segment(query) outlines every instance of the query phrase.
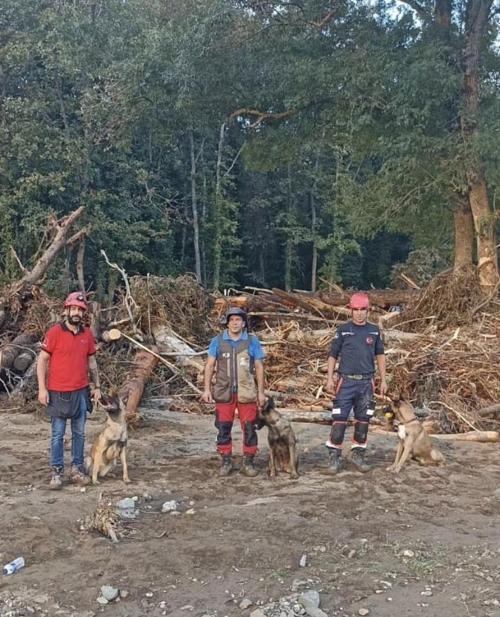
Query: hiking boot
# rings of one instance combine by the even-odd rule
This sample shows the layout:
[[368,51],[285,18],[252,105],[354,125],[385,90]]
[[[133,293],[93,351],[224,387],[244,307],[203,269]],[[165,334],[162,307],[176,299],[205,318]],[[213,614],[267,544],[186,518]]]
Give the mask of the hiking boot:
[[222,457],[221,466],[219,471],[219,475],[223,477],[230,475],[233,470],[233,467],[232,460],[230,455],[225,455],[223,456]]
[[254,477],[258,475],[258,471],[255,466],[254,456],[245,455],[243,460],[243,464],[241,470],[242,474],[248,477]]
[[61,468],[52,468],[52,473],[50,482],[49,487],[49,489],[54,490],[58,490],[62,489],[62,485],[63,469]]
[[71,469],[69,478],[71,483],[76,484],[82,486],[88,485],[90,482],[90,478],[77,466],[73,465]]
[[351,461],[356,467],[359,471],[363,472],[367,472],[371,470],[371,466],[365,462],[365,449],[363,448],[356,447],[351,449]]
[[329,453],[329,462],[327,470],[329,474],[337,474],[343,469],[342,450],[337,448],[335,449],[331,449]]

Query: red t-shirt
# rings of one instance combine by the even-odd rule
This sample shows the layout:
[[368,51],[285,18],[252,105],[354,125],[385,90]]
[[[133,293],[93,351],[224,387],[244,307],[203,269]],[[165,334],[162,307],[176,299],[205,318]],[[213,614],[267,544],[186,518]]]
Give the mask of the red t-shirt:
[[49,365],[47,386],[49,390],[66,392],[78,390],[88,386],[88,357],[96,352],[94,336],[88,328],[80,327],[75,335],[63,322],[55,325],[48,331],[42,344],[42,349],[51,355]]

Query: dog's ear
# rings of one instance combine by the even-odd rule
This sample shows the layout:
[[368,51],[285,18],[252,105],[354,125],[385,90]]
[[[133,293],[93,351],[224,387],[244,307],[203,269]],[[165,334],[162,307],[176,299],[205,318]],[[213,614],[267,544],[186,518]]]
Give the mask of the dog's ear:
[[264,410],[267,412],[269,412],[275,409],[275,402],[273,397],[271,396],[270,396],[266,398],[266,402],[263,409]]

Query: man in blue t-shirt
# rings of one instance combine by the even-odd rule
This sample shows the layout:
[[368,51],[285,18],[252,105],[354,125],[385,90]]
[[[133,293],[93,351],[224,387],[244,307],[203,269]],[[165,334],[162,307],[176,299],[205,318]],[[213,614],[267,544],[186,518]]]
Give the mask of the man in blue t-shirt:
[[358,291],[351,298],[349,306],[351,310],[352,320],[338,327],[331,345],[328,362],[327,384],[326,391],[334,395],[332,414],[332,426],[330,436],[326,444],[330,452],[329,472],[338,473],[342,467],[342,449],[347,422],[351,409],[354,409],[354,431],[351,455],[351,460],[360,471],[369,471],[370,467],[365,461],[365,455],[369,423],[374,413],[375,404],[373,403],[375,362],[380,376],[380,394],[385,395],[387,390],[384,348],[379,327],[366,321],[369,308],[369,299],[367,294]]
[[[257,406],[261,407],[265,404],[263,359],[265,355],[258,338],[247,331],[247,318],[245,310],[234,307],[227,311],[225,318],[226,328],[224,332],[213,338],[209,346],[207,363],[205,369],[202,399],[205,403],[215,403],[217,436],[217,450],[221,457],[220,476],[227,476],[233,471],[232,458],[232,440],[231,435],[236,407],[238,412],[243,435],[243,464],[241,471],[245,476],[254,477],[258,473],[253,460],[257,450],[257,435],[255,427],[257,415]],[[215,384],[211,383],[215,371]]]

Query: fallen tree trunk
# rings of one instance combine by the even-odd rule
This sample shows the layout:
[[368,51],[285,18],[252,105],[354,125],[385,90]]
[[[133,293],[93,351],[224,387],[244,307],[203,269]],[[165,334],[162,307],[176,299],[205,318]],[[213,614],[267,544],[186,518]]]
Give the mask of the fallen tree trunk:
[[75,211],[60,221],[56,226],[57,231],[54,238],[49,246],[38,260],[33,268],[24,275],[14,286],[17,290],[25,286],[29,286],[37,284],[44,276],[48,268],[58,253],[66,244],[71,225],[81,216],[84,210],[83,205]]
[[[369,290],[368,293],[372,305],[381,307],[385,307],[415,302],[418,298],[420,294],[420,290],[410,289],[403,290],[389,289],[382,290]],[[321,291],[316,294],[326,303],[334,305],[342,305],[346,306],[349,302],[350,298],[350,293],[329,293]]]
[[451,434],[435,434],[431,436],[444,440],[453,441],[462,441],[486,443],[494,443],[499,441],[499,433],[496,431],[468,431],[470,432]]
[[126,419],[128,424],[133,424],[137,422],[138,413],[137,411],[146,383],[150,378],[159,360],[150,353],[141,350],[136,353],[134,360],[134,366],[129,377],[118,393],[121,398],[126,401]]
[[496,416],[500,414],[500,404],[497,403],[480,409],[477,413],[480,417]]
[[152,333],[160,353],[164,352],[169,354],[172,353],[178,353],[179,355],[175,357],[176,364],[180,366],[196,370],[196,375],[204,370],[204,362],[186,342],[180,339],[170,327],[166,325],[157,325],[152,327]]
[[326,425],[332,425],[331,412],[310,411],[280,408],[278,410],[280,414],[291,422],[312,423]]

